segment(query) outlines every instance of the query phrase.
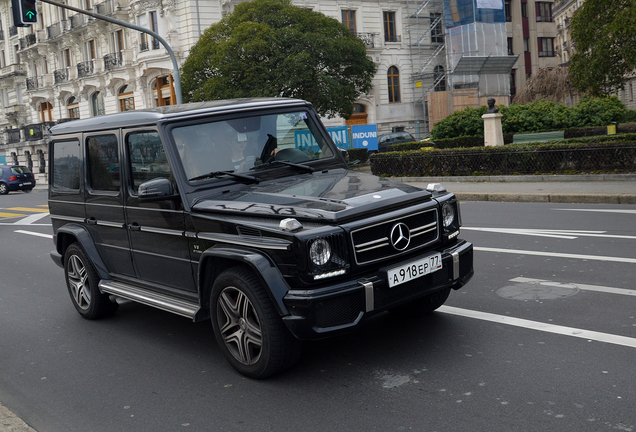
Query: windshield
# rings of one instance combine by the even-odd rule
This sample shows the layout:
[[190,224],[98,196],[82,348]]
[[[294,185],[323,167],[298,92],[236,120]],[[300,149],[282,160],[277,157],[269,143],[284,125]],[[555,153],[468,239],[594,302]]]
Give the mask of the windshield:
[[187,177],[192,180],[210,173],[229,172],[254,174],[253,168],[263,165],[263,169],[268,167],[279,168],[285,164],[266,164],[275,160],[301,163],[333,157],[333,152],[318,130],[317,126],[305,110],[283,113],[251,116],[219,121],[206,121],[171,128],[171,132]]

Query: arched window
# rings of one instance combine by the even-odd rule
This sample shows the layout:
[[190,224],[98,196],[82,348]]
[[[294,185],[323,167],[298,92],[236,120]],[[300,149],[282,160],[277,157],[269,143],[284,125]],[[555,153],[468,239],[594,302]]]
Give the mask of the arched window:
[[124,85],[119,91],[118,97],[120,110],[122,112],[135,110],[133,91],[132,87],[128,85]]
[[155,102],[155,106],[176,105],[176,96],[173,83],[173,79],[171,75],[167,76],[159,77],[153,83],[152,87],[153,95]]
[[79,105],[78,100],[74,97],[70,97],[67,103],[67,107],[68,113],[69,118],[78,119],[80,118],[79,109]]
[[434,76],[435,84],[434,91],[446,91],[446,80],[444,67],[440,65],[436,65],[434,69]]
[[53,108],[50,102],[42,102],[39,106],[40,118],[42,122],[51,121],[52,121],[52,110]]
[[396,66],[391,66],[388,70],[387,75],[388,83],[388,87],[389,103],[401,102],[400,95],[399,71]]
[[98,116],[105,115],[104,104],[103,98],[101,94],[101,92],[97,91],[91,96],[91,103],[93,112],[93,116]]

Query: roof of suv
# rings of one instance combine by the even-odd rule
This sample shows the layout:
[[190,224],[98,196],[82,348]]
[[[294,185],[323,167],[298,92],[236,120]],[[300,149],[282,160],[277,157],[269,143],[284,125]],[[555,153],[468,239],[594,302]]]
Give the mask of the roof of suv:
[[139,126],[153,124],[161,120],[175,119],[200,115],[205,115],[218,112],[248,110],[267,107],[298,106],[312,106],[309,102],[300,99],[282,98],[246,98],[242,99],[219,100],[168,106],[124,112],[102,116],[93,117],[86,119],[69,121],[53,126],[50,130],[50,135],[57,135],[107,129],[113,128]]

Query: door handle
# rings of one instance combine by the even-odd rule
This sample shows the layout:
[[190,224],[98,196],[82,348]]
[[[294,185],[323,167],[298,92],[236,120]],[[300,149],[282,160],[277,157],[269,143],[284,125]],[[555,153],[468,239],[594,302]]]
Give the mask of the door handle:
[[86,220],[87,224],[92,225],[97,225],[97,220],[93,217],[90,218]]
[[134,223],[128,225],[128,228],[132,231],[141,231],[141,227],[138,223],[134,222]]

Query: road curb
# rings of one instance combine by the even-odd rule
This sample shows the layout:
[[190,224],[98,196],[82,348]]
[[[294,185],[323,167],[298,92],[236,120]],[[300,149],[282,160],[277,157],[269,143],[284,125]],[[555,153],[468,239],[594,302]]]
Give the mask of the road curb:
[[466,201],[483,201],[506,202],[534,202],[567,203],[583,203],[606,204],[636,204],[636,195],[630,194],[526,194],[504,193],[462,193],[460,192],[455,194],[459,200]]
[[537,182],[569,182],[592,181],[636,181],[636,174],[592,174],[590,175],[534,175],[500,176],[446,176],[424,177],[398,177],[396,179],[402,182],[450,182],[477,183],[528,182],[532,183]]

